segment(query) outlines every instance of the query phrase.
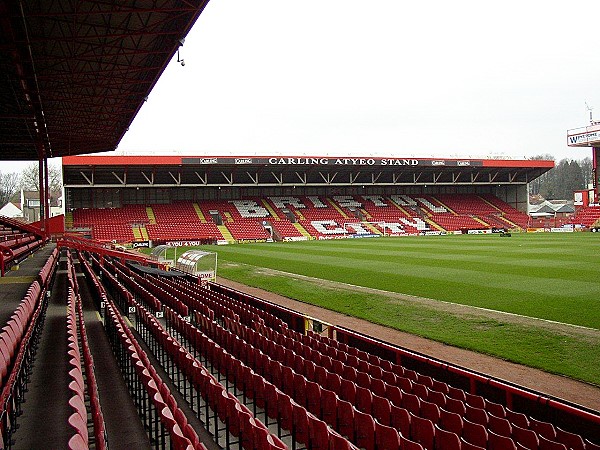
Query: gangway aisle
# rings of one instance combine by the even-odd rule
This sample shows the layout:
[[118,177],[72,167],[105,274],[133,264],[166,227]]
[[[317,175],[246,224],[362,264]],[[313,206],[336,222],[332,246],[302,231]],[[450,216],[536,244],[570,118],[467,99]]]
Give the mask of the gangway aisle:
[[18,450],[50,448],[68,448],[68,442],[74,431],[67,421],[72,412],[68,402],[71,396],[69,392],[66,314],[67,292],[67,278],[64,261],[61,260],[48,305],[45,320],[34,363],[31,377],[22,407],[23,413],[18,419],[19,427],[13,436],[14,444],[12,448]]

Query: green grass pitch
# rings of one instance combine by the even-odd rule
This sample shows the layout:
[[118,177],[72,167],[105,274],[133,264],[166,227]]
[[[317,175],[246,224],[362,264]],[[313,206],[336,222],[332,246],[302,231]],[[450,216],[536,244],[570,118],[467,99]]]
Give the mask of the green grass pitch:
[[[600,385],[600,235],[591,233],[559,234],[516,234],[509,238],[492,235],[445,236],[338,240],[205,247],[219,255],[219,275],[310,303],[447,343],[489,354]],[[486,317],[482,311],[456,313],[436,302],[423,302],[346,289],[337,285],[315,287],[315,281],[294,278],[275,272],[266,272],[264,268],[387,291],[506,312],[576,326],[572,327],[554,327],[552,323],[537,321],[524,322],[508,318]]]

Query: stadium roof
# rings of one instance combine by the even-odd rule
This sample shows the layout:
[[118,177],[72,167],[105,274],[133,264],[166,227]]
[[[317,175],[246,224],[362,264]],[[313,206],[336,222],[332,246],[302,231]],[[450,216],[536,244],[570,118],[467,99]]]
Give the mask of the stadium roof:
[[115,1],[91,0],[85,2],[33,0],[0,0],[0,160],[37,160],[40,148],[48,158],[114,150],[167,65],[209,0],[149,0],[141,2],[134,0]]
[[554,161],[528,160],[469,159],[377,157],[352,158],[336,157],[265,157],[141,156],[92,156],[63,157],[63,180],[66,187],[141,187],[258,186],[318,186],[331,185],[445,185],[526,184],[554,167]]

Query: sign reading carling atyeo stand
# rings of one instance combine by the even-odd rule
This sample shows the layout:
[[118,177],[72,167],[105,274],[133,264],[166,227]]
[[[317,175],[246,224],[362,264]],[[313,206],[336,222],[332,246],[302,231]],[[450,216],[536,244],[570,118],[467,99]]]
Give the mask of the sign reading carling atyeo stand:
[[286,157],[232,158],[215,157],[203,158],[188,158],[184,157],[181,164],[188,165],[251,165],[274,166],[384,166],[451,166],[458,167],[483,166],[483,160],[430,159],[414,158],[344,158],[322,157]]

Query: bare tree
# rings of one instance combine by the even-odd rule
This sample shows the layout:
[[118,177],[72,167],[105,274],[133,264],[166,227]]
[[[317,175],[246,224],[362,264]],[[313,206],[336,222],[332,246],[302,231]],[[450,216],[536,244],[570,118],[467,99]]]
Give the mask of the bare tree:
[[18,173],[4,173],[4,174],[0,172],[0,207],[4,206],[19,189],[20,181]]
[[[32,163],[24,169],[21,175],[21,187],[26,190],[40,191],[39,167],[38,163]],[[51,192],[60,192],[62,188],[62,175],[60,166],[52,165],[48,165],[49,188]]]

